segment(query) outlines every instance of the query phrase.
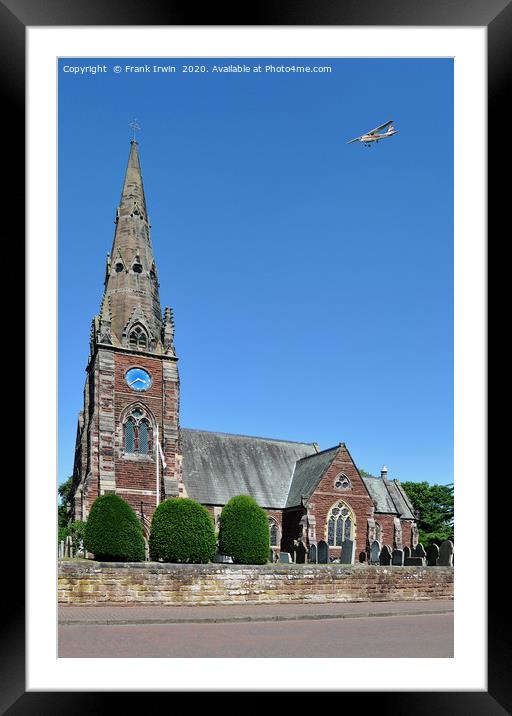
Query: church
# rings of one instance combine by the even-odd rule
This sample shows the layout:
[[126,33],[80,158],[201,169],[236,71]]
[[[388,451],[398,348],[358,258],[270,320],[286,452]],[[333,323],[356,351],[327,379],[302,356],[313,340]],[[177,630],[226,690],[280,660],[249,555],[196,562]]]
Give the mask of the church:
[[272,551],[294,552],[299,544],[306,550],[322,541],[327,542],[330,560],[339,560],[344,541],[354,542],[352,561],[365,559],[374,540],[391,548],[415,547],[418,541],[417,516],[398,480],[389,479],[384,467],[379,478],[361,475],[344,442],[323,450],[316,444],[191,429],[180,427],[178,358],[174,343],[175,324],[172,309],[160,305],[158,272],[154,258],[137,141],[132,139],[119,206],[116,210],[114,238],[111,253],[107,256],[104,291],[99,312],[92,321],[83,408],[79,413],[74,462],[71,519],[86,520],[93,501],[100,495],[114,492],[128,502],[136,512],[148,538],[152,514],[162,500],[175,497],[188,497],[205,505],[216,522],[225,503],[234,495],[250,494],[268,514]]

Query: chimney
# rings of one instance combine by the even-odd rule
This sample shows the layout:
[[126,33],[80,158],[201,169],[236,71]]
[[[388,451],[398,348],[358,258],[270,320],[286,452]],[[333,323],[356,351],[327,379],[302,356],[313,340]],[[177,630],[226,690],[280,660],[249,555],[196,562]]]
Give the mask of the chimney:
[[388,470],[386,466],[384,465],[381,469],[380,473],[381,479],[386,480],[387,480]]

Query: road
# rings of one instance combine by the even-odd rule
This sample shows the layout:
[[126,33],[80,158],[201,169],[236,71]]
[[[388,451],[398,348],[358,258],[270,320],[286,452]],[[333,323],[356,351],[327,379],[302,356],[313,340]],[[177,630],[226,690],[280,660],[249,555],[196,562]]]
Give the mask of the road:
[[61,608],[59,615],[59,657],[166,657],[245,658],[272,657],[277,658],[300,657],[393,657],[400,658],[423,657],[453,657],[453,603],[425,602],[399,603],[308,605],[268,605],[229,607],[110,608],[106,607]]

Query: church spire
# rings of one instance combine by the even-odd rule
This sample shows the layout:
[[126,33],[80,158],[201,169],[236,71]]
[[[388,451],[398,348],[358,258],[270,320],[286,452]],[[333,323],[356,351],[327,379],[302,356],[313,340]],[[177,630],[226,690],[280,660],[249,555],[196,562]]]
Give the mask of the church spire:
[[130,349],[162,354],[168,351],[164,347],[162,314],[161,310],[155,260],[153,254],[137,141],[132,138],[119,206],[116,211],[115,230],[111,253],[107,260],[105,287],[96,335],[96,341]]

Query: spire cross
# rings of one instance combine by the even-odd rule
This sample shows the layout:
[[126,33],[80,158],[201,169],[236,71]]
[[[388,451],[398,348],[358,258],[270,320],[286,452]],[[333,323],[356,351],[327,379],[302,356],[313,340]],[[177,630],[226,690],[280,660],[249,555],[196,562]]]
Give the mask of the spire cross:
[[131,141],[136,141],[136,131],[140,131],[141,128],[138,123],[136,119],[134,119],[128,126],[132,128],[133,130],[133,140]]

